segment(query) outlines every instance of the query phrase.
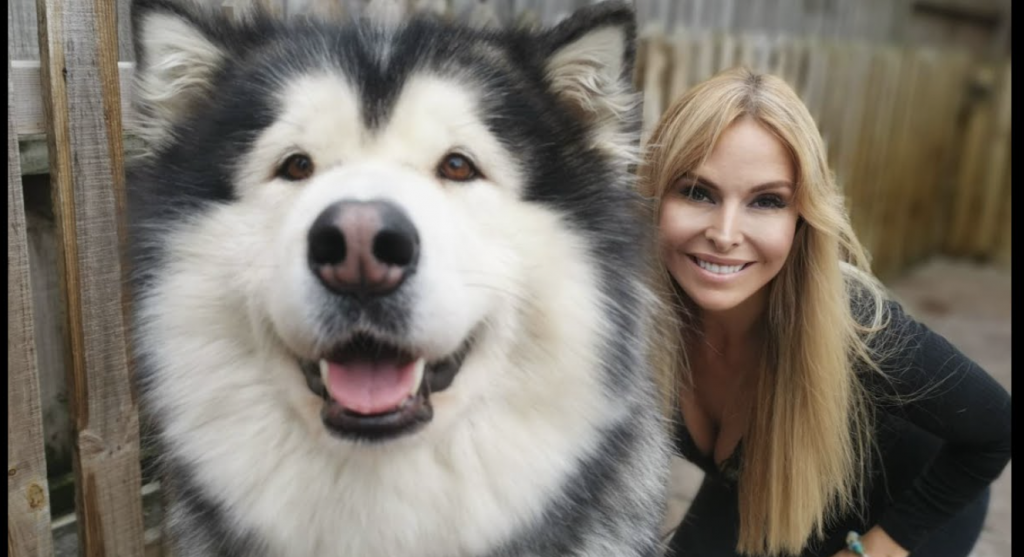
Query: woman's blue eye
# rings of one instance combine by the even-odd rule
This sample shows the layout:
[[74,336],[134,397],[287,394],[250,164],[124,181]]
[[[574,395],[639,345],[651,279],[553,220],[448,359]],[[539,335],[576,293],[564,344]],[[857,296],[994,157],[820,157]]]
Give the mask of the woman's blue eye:
[[679,190],[682,197],[699,202],[704,201],[709,201],[710,197],[704,188],[699,186],[685,186]]
[[768,194],[757,197],[754,201],[752,206],[763,209],[781,209],[786,207],[785,201],[779,196],[775,194]]

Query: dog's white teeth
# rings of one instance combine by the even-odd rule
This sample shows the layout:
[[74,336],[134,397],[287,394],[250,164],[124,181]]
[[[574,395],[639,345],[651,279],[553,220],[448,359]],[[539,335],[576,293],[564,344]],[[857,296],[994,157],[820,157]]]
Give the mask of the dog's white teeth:
[[329,367],[329,362],[325,359],[319,359],[319,368],[322,381],[325,386],[328,385]]
[[424,358],[420,358],[415,362],[415,366],[413,372],[414,375],[412,385],[410,391],[410,396],[416,396],[420,388],[424,375],[426,362]]

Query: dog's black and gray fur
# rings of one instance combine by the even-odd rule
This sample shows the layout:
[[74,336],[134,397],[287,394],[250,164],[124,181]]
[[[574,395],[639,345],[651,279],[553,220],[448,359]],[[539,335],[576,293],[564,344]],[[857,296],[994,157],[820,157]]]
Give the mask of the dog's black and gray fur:
[[[258,13],[234,21],[179,0],[137,0],[132,8],[137,64],[136,110],[149,150],[133,167],[129,184],[139,378],[145,409],[159,441],[164,486],[171,500],[168,528],[177,555],[391,557],[656,556],[663,506],[669,454],[645,347],[651,298],[643,284],[648,241],[645,218],[632,190],[630,166],[637,159],[637,108],[631,82],[635,33],[632,10],[619,2],[583,8],[550,30],[476,29],[436,17],[340,22],[294,17],[283,21]],[[412,388],[401,404],[369,388],[384,381],[361,373],[369,366]]]

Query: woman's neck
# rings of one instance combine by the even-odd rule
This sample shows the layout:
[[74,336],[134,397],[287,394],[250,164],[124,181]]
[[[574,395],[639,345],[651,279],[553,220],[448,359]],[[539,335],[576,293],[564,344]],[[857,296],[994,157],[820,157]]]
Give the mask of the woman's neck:
[[725,360],[746,359],[760,346],[763,330],[761,326],[767,305],[767,289],[764,289],[739,305],[726,311],[714,312],[701,311],[700,327],[704,341],[712,353]]

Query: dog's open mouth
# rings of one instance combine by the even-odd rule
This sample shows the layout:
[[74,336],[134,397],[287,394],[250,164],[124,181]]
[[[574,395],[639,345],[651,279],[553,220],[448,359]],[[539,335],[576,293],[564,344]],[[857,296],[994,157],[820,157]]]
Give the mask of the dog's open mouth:
[[450,386],[472,343],[468,340],[455,353],[441,360],[430,362],[410,350],[367,334],[358,334],[324,355],[318,362],[299,361],[309,388],[324,400],[321,416],[324,424],[331,433],[344,437],[366,440],[382,440],[413,432],[429,422],[434,417],[429,394],[444,390]]

